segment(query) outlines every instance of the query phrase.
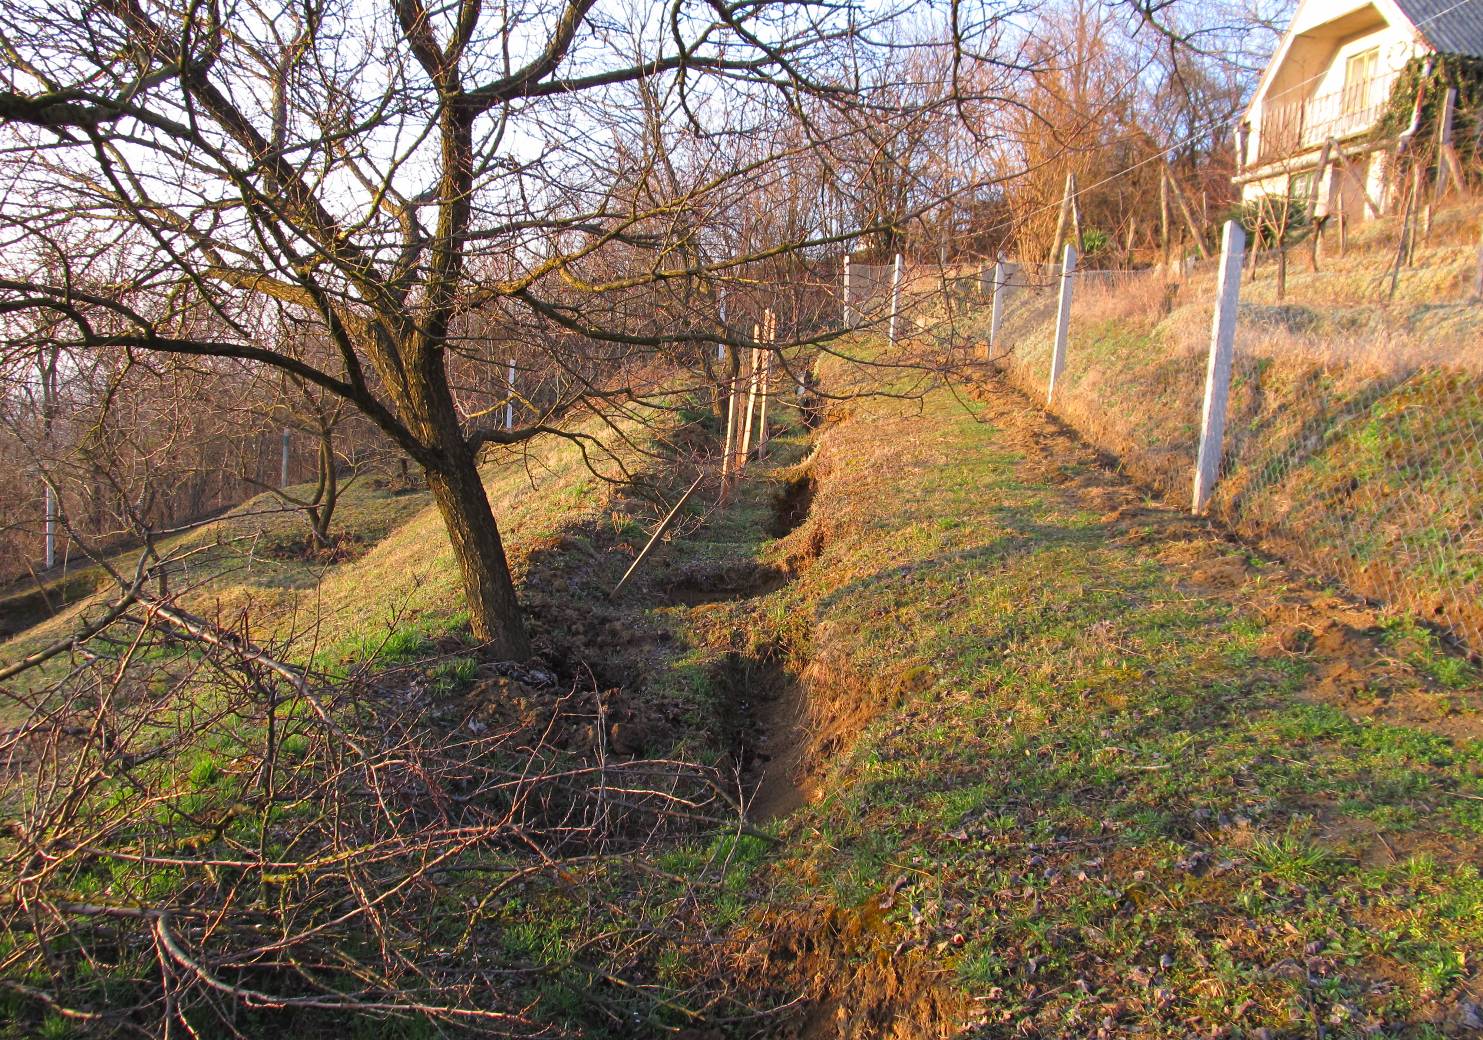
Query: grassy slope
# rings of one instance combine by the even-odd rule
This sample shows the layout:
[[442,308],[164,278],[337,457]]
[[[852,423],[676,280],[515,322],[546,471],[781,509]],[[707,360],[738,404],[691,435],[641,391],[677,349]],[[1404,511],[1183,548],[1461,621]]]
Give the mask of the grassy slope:
[[[1476,535],[1483,522],[1483,386],[1476,349],[1480,308],[1468,297],[1476,267],[1476,208],[1454,207],[1439,212],[1432,242],[1402,274],[1393,306],[1381,305],[1389,281],[1380,277],[1394,257],[1394,221],[1374,221],[1355,230],[1346,257],[1326,255],[1317,273],[1309,271],[1305,247],[1294,251],[1284,300],[1277,300],[1271,263],[1243,287],[1223,479],[1211,509],[1234,526],[1374,596],[1408,607],[1466,639],[1483,639],[1483,544]],[[1193,275],[1165,301],[1155,274],[1108,292],[1079,290],[1074,307],[1067,366],[1055,410],[1095,443],[1115,453],[1142,480],[1181,503],[1187,500],[1198,433],[1214,276],[1208,268]],[[1033,396],[1043,394],[1052,338],[1053,292],[1012,301],[1004,332],[1010,376]],[[968,323],[984,333],[988,316],[977,314]]]
[[[269,495],[249,501],[232,514],[160,545],[162,552],[190,553],[172,573],[171,586],[189,609],[229,620],[250,609],[258,636],[295,642],[290,655],[302,661],[316,654],[323,663],[346,664],[372,658],[405,656],[431,638],[466,626],[459,578],[440,518],[425,492],[400,494],[362,480],[346,491],[336,515],[336,528],[369,548],[343,564],[278,558],[273,546],[303,537],[303,522],[292,513],[253,512],[273,508]],[[574,443],[553,440],[536,447],[528,456],[497,458],[484,467],[486,486],[517,580],[522,579],[532,554],[551,547],[560,531],[609,517],[619,541],[633,536],[645,513],[635,502],[637,517],[612,512],[617,487],[591,473]],[[85,597],[0,646],[0,660],[10,660],[63,636],[103,602],[105,594]],[[630,460],[642,463],[640,452],[654,449],[653,432],[639,431]],[[113,558],[114,565],[131,574],[135,557],[126,551]],[[599,472],[620,477],[615,465],[595,460]],[[105,580],[96,566],[95,584]]]
[[[986,403],[967,405],[941,391],[916,408],[869,401],[823,436],[813,517],[794,540],[824,539],[823,555],[761,615],[806,665],[822,730],[831,714],[873,720],[829,770],[822,800],[788,824],[789,852],[771,875],[770,906],[843,907],[856,921],[855,963],[925,961],[966,998],[985,1034],[1087,1035],[1098,1028],[1177,1036],[1234,1025],[1310,1035],[1321,1025],[1344,1035],[1372,1024],[1457,1019],[1457,998],[1482,986],[1483,890],[1475,860],[1483,825],[1483,766],[1477,673],[1439,655],[1424,633],[1332,603],[1280,569],[1249,558],[1179,516],[1147,505],[1004,390],[990,390]],[[841,1021],[865,998],[838,984]]]
[[[788,656],[813,687],[816,733],[842,752],[815,784],[823,797],[783,825],[785,850],[762,866],[763,842],[722,837],[679,842],[656,863],[686,884],[668,887],[618,871],[595,880],[635,919],[669,932],[703,891],[705,925],[745,937],[792,906],[833,905],[860,923],[851,956],[883,962],[910,955],[942,972],[935,983],[978,1003],[970,1018],[1006,1035],[1030,1019],[1046,1035],[1082,1036],[1107,1018],[1172,1036],[1230,1021],[1312,1033],[1312,1022],[1414,1021],[1457,1014],[1456,998],[1478,980],[1483,885],[1471,864],[1483,818],[1476,673],[1440,654],[1421,631],[1331,603],[1279,569],[1250,560],[1104,476],[1084,451],[999,394],[971,406],[940,390],[923,404],[861,400],[820,441],[816,506],[806,527],[779,542],[766,532],[777,484],[765,466],[703,529],[695,518],[618,602],[600,602],[659,506],[625,499],[589,476],[570,446],[553,444],[536,469],[494,468],[489,489],[545,646],[633,676],[657,740],[715,760],[736,742],[751,665]],[[628,985],[593,993],[590,940],[611,922],[579,892],[530,891],[489,911],[508,954],[552,969],[539,1013],[596,1027],[620,1012],[678,1026],[711,988],[680,996],[697,975],[717,971],[715,944],[677,945],[623,966]],[[330,569],[315,591],[322,660],[417,658],[460,623],[456,580],[436,516],[428,510],[399,527],[358,561]],[[686,606],[669,602],[673,584],[724,585],[753,568],[812,557],[794,583],[760,598]],[[287,624],[308,595],[285,579],[212,586],[224,607],[252,600]],[[797,462],[807,445],[796,435],[779,443],[774,466]],[[782,969],[772,977],[787,998],[793,983]]]

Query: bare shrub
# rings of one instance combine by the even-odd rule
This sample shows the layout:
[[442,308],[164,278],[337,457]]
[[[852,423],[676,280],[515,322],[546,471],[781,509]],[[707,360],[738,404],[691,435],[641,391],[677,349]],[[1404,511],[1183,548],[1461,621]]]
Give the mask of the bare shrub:
[[[648,847],[674,830],[735,826],[734,800],[716,771],[677,761],[613,758],[603,745],[602,702],[595,690],[557,685],[548,673],[506,673],[500,698],[452,697],[415,671],[334,679],[283,664],[289,648],[254,644],[247,620],[204,619],[145,591],[149,570],[143,566],[88,634],[0,671],[5,717],[19,720],[0,737],[0,800],[8,820],[0,846],[0,988],[20,1023],[59,1017],[105,1031],[237,1035],[267,1021],[323,1028],[352,1016],[416,1017],[471,1031],[528,1036],[554,1031],[530,1006],[540,986],[569,975],[601,1005],[606,979],[643,959],[656,932],[642,920],[651,898],[679,899],[703,878],[676,879],[650,864]],[[588,891],[594,919],[591,963],[564,968],[503,955],[501,910],[511,897],[543,886]],[[509,683],[523,684],[522,712],[510,710]]]

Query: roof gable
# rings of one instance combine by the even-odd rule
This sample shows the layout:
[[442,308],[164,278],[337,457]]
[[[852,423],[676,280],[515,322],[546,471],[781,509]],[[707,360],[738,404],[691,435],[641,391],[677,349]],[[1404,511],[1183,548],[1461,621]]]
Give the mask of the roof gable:
[[[1265,98],[1273,79],[1287,57],[1296,38],[1320,26],[1368,6],[1373,6],[1391,26],[1404,28],[1416,32],[1415,20],[1401,5],[1401,0],[1370,0],[1366,3],[1348,4],[1328,18],[1322,17],[1324,7],[1332,4],[1332,0],[1300,0],[1278,45],[1263,72],[1248,104],[1244,117],[1250,119],[1253,111]],[[1434,5],[1439,12],[1450,6],[1458,4],[1459,0],[1408,0],[1409,3]],[[1483,8],[1483,0],[1461,0],[1461,5]],[[1474,12],[1473,17],[1479,17],[1480,12]],[[1432,43],[1434,49],[1443,49]]]

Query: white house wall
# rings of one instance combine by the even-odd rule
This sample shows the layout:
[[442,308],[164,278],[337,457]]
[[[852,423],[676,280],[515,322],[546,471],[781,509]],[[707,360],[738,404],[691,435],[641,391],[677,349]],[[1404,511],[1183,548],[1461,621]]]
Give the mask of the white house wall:
[[[1345,85],[1345,66],[1348,58],[1374,48],[1379,51],[1375,75],[1377,80],[1386,80],[1399,72],[1418,51],[1412,34],[1408,30],[1386,25],[1384,28],[1352,37],[1340,44],[1330,57],[1330,62],[1316,86],[1315,95],[1320,96],[1341,92]],[[1381,104],[1384,97],[1367,98],[1367,104]]]
[[[1300,5],[1288,34],[1274,59],[1279,64],[1267,72],[1247,116],[1250,123],[1245,160],[1254,174],[1261,146],[1261,121],[1265,108],[1275,109],[1303,98],[1335,95],[1343,91],[1347,58],[1374,48],[1378,51],[1375,73],[1375,96],[1366,100],[1369,107],[1382,105],[1394,74],[1402,70],[1411,59],[1430,50],[1388,0],[1357,2],[1349,0],[1308,0]],[[1242,199],[1251,202],[1264,195],[1282,195],[1288,192],[1290,176],[1316,165],[1318,147],[1310,145],[1291,156],[1285,171],[1269,161],[1273,174],[1243,184]],[[1341,207],[1353,220],[1371,216],[1358,183],[1343,184],[1336,170],[1331,170],[1317,193],[1332,214]],[[1383,204],[1386,192],[1386,157],[1380,153],[1361,153],[1351,144],[1349,151],[1355,181],[1361,180],[1369,197]]]

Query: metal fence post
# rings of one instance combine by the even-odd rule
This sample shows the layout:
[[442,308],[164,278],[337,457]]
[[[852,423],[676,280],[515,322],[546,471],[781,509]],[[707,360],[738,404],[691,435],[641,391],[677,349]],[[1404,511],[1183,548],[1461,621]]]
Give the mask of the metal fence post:
[[1071,307],[1073,292],[1072,283],[1077,257],[1076,247],[1068,243],[1064,248],[1059,293],[1059,300],[1054,344],[1047,390],[1047,408],[1053,401],[1057,380],[1064,369]]
[[896,341],[896,332],[903,264],[903,258],[901,253],[897,253],[894,260],[891,290],[891,306],[888,330],[888,342],[892,347]]
[[1193,486],[1192,513],[1199,515],[1207,507],[1219,474],[1233,360],[1233,346],[1239,301],[1240,279],[1246,234],[1238,221],[1230,220],[1224,226],[1203,408],[1200,439]]

